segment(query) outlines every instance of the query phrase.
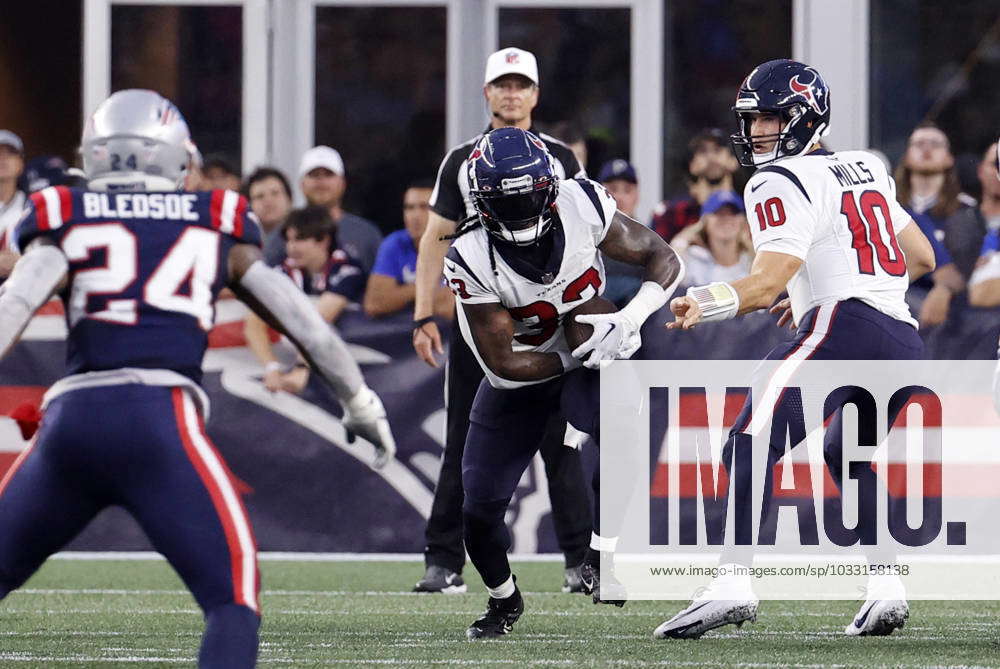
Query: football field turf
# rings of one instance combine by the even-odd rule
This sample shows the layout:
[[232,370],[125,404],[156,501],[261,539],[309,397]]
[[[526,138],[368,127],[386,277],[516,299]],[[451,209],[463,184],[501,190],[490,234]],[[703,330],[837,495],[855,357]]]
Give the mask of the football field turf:
[[[886,638],[845,638],[841,632],[859,606],[859,602],[762,602],[758,621],[739,630],[729,626],[695,641],[654,641],[650,635],[655,626],[678,609],[682,602],[629,602],[623,609],[593,605],[588,597],[560,593],[561,562],[519,563],[514,566],[525,594],[526,612],[512,634],[502,641],[466,642],[464,629],[484,608],[486,596],[471,567],[466,571],[471,593],[462,595],[415,595],[408,592],[423,570],[419,562],[308,562],[264,561],[262,567],[264,620],[261,632],[260,666],[383,666],[562,667],[747,666],[1000,666],[1000,605],[996,602],[911,602],[911,617],[905,628]],[[0,667],[193,666],[202,629],[201,614],[173,572],[161,561],[52,560],[21,590],[0,603]]]

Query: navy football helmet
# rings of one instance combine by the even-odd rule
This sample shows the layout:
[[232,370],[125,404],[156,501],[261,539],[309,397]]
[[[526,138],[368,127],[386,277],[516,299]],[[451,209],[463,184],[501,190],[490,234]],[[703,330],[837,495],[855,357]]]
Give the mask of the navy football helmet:
[[480,220],[489,233],[504,241],[519,245],[528,245],[540,239],[551,227],[551,209],[554,204],[558,190],[558,178],[555,173],[552,158],[544,143],[532,133],[515,127],[506,127],[491,131],[482,138],[468,158],[468,174],[472,199]]
[[[782,158],[801,155],[828,132],[830,119],[830,89],[816,70],[802,63],[786,59],[767,61],[755,68],[742,83],[733,108],[738,124],[738,132],[731,136],[731,142],[740,164],[746,167],[759,166]],[[781,118],[781,130],[775,134],[751,138],[751,124],[754,116],[761,113],[774,113]],[[759,143],[775,142],[772,150],[765,153],[754,153],[753,146],[755,141]]]

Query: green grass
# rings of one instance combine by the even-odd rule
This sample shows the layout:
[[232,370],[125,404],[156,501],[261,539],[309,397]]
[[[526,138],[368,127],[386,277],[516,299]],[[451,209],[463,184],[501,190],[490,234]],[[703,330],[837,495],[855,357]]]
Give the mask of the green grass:
[[[515,565],[526,599],[526,612],[511,636],[500,641],[469,643],[463,631],[484,607],[485,595],[471,568],[466,571],[472,593],[464,595],[413,595],[406,593],[422,572],[420,563],[316,563],[262,562],[264,620],[261,633],[260,666],[439,666],[510,667],[783,666],[828,665],[851,666],[1000,666],[1000,602],[912,602],[908,626],[887,638],[847,639],[840,633],[858,607],[858,602],[763,602],[758,622],[739,630],[724,628],[697,641],[654,641],[650,631],[683,603],[630,601],[624,609],[593,605],[586,596],[560,594],[561,564],[528,563]],[[0,667],[119,667],[128,662],[140,666],[193,666],[202,629],[201,612],[164,562],[51,560],[25,587],[0,603]]]

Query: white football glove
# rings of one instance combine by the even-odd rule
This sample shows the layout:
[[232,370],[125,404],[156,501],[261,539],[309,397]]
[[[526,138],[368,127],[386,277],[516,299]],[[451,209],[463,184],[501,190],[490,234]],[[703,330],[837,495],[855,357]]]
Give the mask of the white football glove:
[[395,457],[396,446],[383,404],[376,393],[363,384],[356,395],[347,402],[342,421],[346,431],[348,443],[354,443],[356,436],[361,436],[375,447],[376,456],[371,467],[381,469]]
[[584,366],[591,369],[598,369],[605,363],[615,360],[630,358],[641,346],[639,327],[629,316],[620,311],[606,314],[577,315],[574,319],[579,323],[592,324],[593,330],[591,337],[572,352],[573,356],[583,361]]

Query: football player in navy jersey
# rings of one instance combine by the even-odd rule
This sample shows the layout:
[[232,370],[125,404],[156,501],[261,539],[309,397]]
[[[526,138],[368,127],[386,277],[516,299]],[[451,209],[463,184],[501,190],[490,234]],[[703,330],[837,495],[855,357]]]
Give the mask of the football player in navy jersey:
[[298,345],[304,357],[330,385],[345,407],[344,427],[374,443],[381,464],[396,451],[382,403],[367,386],[345,346],[290,280],[268,269],[261,259],[261,231],[244,198],[232,191],[179,192],[189,162],[187,125],[174,104],[149,90],[125,90],[110,96],[87,122],[80,147],[89,189],[48,188],[34,194],[13,235],[22,256],[0,295],[0,358],[9,351],[35,311],[55,292],[64,301],[69,325],[67,375],[47,390],[40,430],[0,482],[0,599],[20,585],[106,506],[120,505],[131,513],[190,589],[205,614],[206,626],[198,661],[201,667],[251,667],[256,661],[260,608],[255,539],[232,475],[205,432],[210,405],[198,382],[217,295],[224,285]]
[[[490,595],[487,611],[466,630],[469,639],[492,638],[508,633],[524,609],[506,556],[511,540],[504,522],[505,511],[518,482],[538,447],[550,414],[559,411],[576,430],[597,436],[599,419],[597,370],[602,362],[629,358],[640,346],[639,328],[651,314],[662,306],[684,274],[681,260],[658,235],[617,210],[615,199],[601,185],[584,178],[559,180],[544,142],[530,132],[516,127],[495,129],[483,137],[468,158],[469,183],[476,213],[460,223],[445,259],[445,275],[456,296],[461,333],[485,372],[472,407],[462,464],[464,491],[463,517],[466,548]],[[571,350],[563,327],[566,314],[603,292],[606,275],[599,250],[618,260],[645,268],[644,282],[635,297],[619,312],[576,316],[577,321],[594,326],[591,338]],[[600,502],[597,498],[594,534],[581,575],[597,601],[618,599],[601,595],[599,583],[600,552],[612,550],[613,537],[599,534]],[[599,470],[593,484],[597,495]]]

